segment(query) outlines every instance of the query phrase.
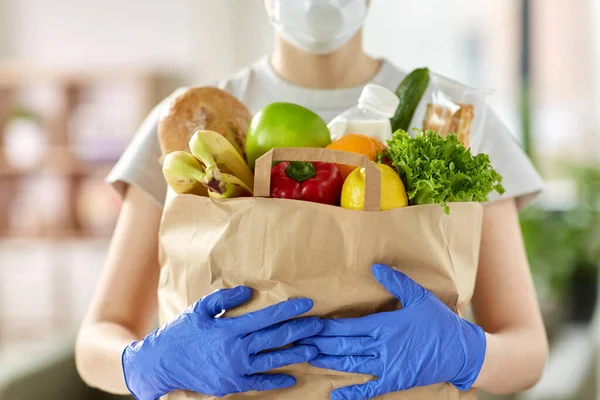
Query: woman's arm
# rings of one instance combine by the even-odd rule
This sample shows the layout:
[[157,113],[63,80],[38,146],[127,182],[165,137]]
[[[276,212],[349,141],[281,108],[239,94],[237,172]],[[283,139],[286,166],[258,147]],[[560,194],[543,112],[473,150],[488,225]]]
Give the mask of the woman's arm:
[[153,330],[157,307],[156,296],[159,270],[158,259],[158,232],[161,215],[161,210],[147,194],[132,186],[127,192],[109,249],[107,261],[99,284],[79,333],[76,345],[76,360],[79,373],[88,385],[109,392],[119,394],[128,394],[123,375],[121,363],[121,356],[124,348],[132,342],[141,339]]
[[487,345],[485,360],[475,386],[493,394],[507,394],[530,388],[539,381],[548,356],[548,343],[527,260],[519,224],[517,208],[514,200],[505,200],[487,204],[484,208],[483,228],[481,246],[479,268],[473,300],[473,309],[477,324],[486,331]]

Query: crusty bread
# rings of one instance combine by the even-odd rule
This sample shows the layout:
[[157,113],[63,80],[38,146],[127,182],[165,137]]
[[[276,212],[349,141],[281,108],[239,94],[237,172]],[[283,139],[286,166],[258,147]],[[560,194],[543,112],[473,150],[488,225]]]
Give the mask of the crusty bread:
[[222,90],[212,87],[196,87],[186,89],[174,97],[159,121],[157,134],[162,153],[161,162],[165,155],[171,152],[181,150],[189,150],[188,143],[192,135],[199,130],[211,130],[219,133],[229,140],[244,157],[246,135],[252,116],[246,107],[232,95]]

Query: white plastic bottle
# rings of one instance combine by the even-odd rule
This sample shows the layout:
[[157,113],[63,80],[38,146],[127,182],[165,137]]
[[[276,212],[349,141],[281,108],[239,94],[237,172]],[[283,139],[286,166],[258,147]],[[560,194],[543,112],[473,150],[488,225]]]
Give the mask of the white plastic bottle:
[[347,134],[360,134],[375,138],[385,144],[390,139],[392,135],[390,118],[392,118],[399,104],[399,99],[393,92],[384,87],[373,84],[368,84],[364,88],[359,100],[358,105],[346,111],[331,121],[328,126],[331,134],[332,142]]

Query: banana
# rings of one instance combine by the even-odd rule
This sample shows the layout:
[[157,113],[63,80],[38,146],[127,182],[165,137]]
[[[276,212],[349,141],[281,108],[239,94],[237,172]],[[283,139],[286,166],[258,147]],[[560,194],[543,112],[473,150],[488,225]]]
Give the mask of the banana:
[[243,197],[249,197],[253,194],[252,190],[239,179],[231,174],[222,173],[216,169],[209,172],[207,175],[212,176],[208,186],[209,188],[208,193],[210,198],[217,199],[221,199]]
[[189,145],[192,154],[206,166],[207,170],[212,167],[216,167],[224,172],[237,178],[248,188],[253,190],[254,178],[253,174],[245,160],[227,139],[218,133],[212,131],[200,130],[195,133],[190,140]]
[[202,196],[208,196],[208,191],[206,185],[206,175],[200,162],[192,155],[184,151],[177,151],[167,154],[163,163],[163,173],[169,186],[178,194],[194,194]]
[[163,173],[168,183],[175,192],[179,194],[195,194],[203,196],[208,196],[215,199],[221,199],[252,196],[252,190],[246,184],[236,177],[230,174],[221,172],[217,165],[212,165],[205,168],[194,156],[184,151],[177,151],[168,154],[164,159],[163,168]]

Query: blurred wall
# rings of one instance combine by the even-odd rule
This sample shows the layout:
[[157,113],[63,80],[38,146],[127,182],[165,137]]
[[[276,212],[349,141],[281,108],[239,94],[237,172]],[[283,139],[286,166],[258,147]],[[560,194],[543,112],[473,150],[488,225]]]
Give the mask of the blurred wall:
[[11,27],[10,22],[11,18],[11,12],[9,8],[11,4],[9,0],[2,0],[0,3],[0,60],[8,57],[10,52],[9,47],[11,43]]
[[170,2],[135,0],[129,0],[125,2],[114,0],[85,2],[74,0],[4,0],[12,3],[14,23],[15,58],[46,65],[74,66],[105,65],[149,66],[167,68],[177,65],[185,67],[192,63],[193,57],[189,44],[185,39],[191,30],[194,16],[188,10],[191,1],[174,1]]
[[8,48],[10,40],[9,40],[8,36],[10,29],[8,25],[9,15],[8,6],[8,2],[4,1],[0,1],[0,60],[1,60],[7,57],[9,52]]
[[[538,152],[544,154],[556,153],[558,148],[565,157],[588,158],[596,156],[598,123],[593,81],[595,77],[593,58],[597,47],[593,45],[593,35],[594,17],[587,0],[554,0],[550,7],[542,0],[532,1],[532,13],[536,16],[532,28],[533,85],[534,117],[536,136],[535,145]],[[592,0],[593,4],[599,0]]]
[[177,73],[191,79],[202,81],[213,81],[256,58],[257,54],[263,53],[270,39],[266,33],[268,25],[256,22],[264,13],[255,1],[229,0],[178,0],[169,2],[141,0],[89,2],[74,0],[1,0],[2,7],[11,8],[11,13],[1,13],[14,21],[12,57],[36,64],[73,67],[89,67],[116,66],[145,68]]
[[[587,0],[592,10],[592,16],[591,31],[593,39],[591,50],[593,59],[593,67],[595,71],[600,71],[600,2],[596,0]],[[594,76],[595,98],[595,104],[597,108],[600,104],[600,73],[596,72]],[[596,120],[596,126],[600,126],[600,113],[596,109],[594,113]],[[600,154],[600,144],[596,150],[596,154]],[[600,367],[599,369],[599,377],[600,375]]]

